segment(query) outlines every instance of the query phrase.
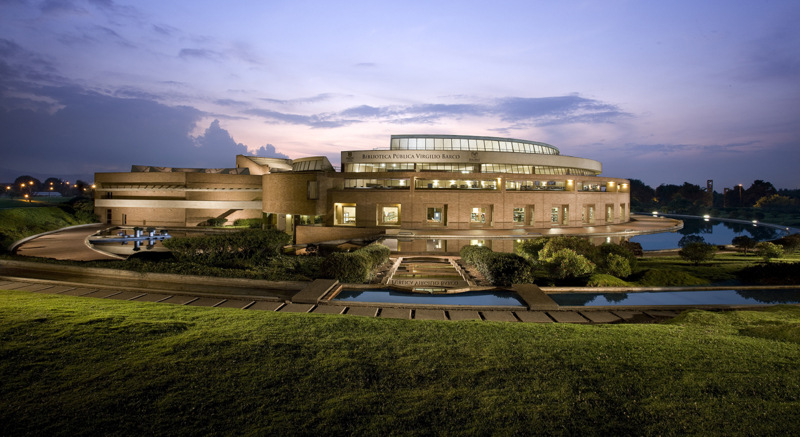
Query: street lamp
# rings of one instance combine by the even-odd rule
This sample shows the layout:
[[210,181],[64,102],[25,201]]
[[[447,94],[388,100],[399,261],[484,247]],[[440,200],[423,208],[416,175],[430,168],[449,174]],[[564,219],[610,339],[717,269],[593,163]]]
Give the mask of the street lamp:
[[740,207],[744,206],[743,205],[742,192],[742,184],[738,184],[739,191],[740,197]]

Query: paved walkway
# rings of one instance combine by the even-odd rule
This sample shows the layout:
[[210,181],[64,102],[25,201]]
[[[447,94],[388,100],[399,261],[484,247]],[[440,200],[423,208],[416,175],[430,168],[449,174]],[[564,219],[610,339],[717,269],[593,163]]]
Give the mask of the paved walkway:
[[18,246],[15,253],[19,255],[63,260],[86,261],[119,259],[112,256],[103,254],[86,246],[85,240],[88,236],[113,225],[101,224],[65,229],[57,232],[39,236]]
[[354,306],[293,303],[274,298],[266,298],[254,299],[248,296],[228,296],[190,293],[184,294],[154,292],[153,290],[124,287],[94,287],[89,285],[52,281],[33,281],[26,278],[0,277],[0,289],[69,296],[142,302],[154,302],[177,305],[252,310],[384,318],[418,320],[462,321],[467,320],[500,322],[593,324],[606,323],[652,323],[662,321],[679,315],[679,311],[567,311],[487,310],[478,311],[453,309],[419,309],[377,306]]

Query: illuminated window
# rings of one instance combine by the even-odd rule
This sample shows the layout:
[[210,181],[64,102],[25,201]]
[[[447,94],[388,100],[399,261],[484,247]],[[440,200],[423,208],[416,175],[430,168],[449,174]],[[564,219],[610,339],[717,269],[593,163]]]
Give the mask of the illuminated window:
[[552,208],[551,209],[551,224],[558,224],[559,222],[559,209],[558,207],[554,207]]
[[400,206],[385,206],[380,208],[380,223],[386,225],[400,225]]
[[523,225],[526,223],[525,218],[526,212],[526,208],[523,207],[513,208],[513,223],[517,225]]
[[356,203],[351,203],[347,204],[336,203],[334,206],[334,224],[337,225],[356,226]]
[[470,223],[474,224],[487,224],[486,208],[480,207],[472,208]]

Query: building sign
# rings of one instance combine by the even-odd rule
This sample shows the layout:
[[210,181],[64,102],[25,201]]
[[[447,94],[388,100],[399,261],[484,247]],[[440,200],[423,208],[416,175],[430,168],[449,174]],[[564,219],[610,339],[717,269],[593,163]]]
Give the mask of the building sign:
[[405,162],[410,161],[414,162],[418,161],[433,160],[439,161],[444,160],[462,160],[462,154],[449,152],[405,152],[401,151],[395,152],[371,152],[355,152],[360,161],[374,161],[372,160],[388,161],[399,160]]
[[393,279],[387,282],[391,285],[414,287],[425,286],[448,287],[458,288],[459,287],[465,287],[469,286],[468,282],[459,280],[448,280],[426,279]]

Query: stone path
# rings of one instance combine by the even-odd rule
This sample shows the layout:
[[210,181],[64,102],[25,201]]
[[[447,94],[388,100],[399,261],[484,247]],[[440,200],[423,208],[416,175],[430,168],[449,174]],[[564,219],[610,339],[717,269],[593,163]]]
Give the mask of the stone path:
[[53,281],[39,282],[0,277],[0,289],[26,291],[33,293],[50,294],[141,302],[154,302],[177,305],[265,311],[385,318],[416,320],[513,322],[534,323],[564,323],[591,324],[627,322],[642,323],[650,323],[678,316],[678,311],[647,310],[641,311],[564,311],[556,310],[540,311],[516,310],[512,311],[490,310],[482,311],[451,309],[424,309],[372,306],[355,306],[303,303],[288,303],[278,299],[252,300],[238,296],[230,298],[182,294],[178,295],[139,290],[96,288],[58,283]]

